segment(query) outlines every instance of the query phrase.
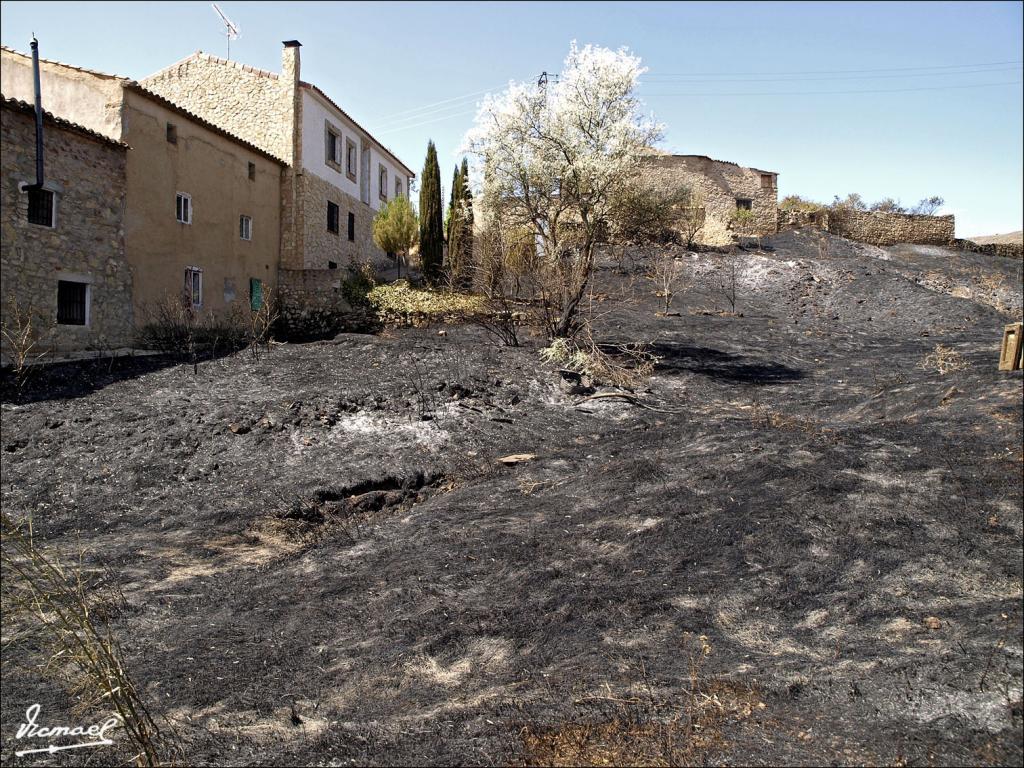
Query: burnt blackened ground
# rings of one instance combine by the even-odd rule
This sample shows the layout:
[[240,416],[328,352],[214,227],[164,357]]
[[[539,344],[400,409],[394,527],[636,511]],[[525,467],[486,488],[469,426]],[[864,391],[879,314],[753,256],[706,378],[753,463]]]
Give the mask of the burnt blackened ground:
[[[655,317],[660,300],[639,276],[601,268],[598,290],[630,289],[631,302],[598,301],[602,341],[648,341],[661,360],[639,396],[657,411],[610,399],[581,401],[537,355],[537,340],[520,349],[497,348],[471,326],[417,329],[278,348],[258,362],[241,357],[139,372],[76,397],[3,405],[3,511],[34,518],[37,535],[69,553],[80,547],[119,578],[128,606],[114,619],[131,670],[154,711],[174,722],[190,763],[520,763],[552,758],[532,738],[612,721],[644,705],[664,721],[706,704],[722,714],[685,758],[693,762],[1021,763],[1022,605],[1021,376],[995,370],[1001,326],[1020,314],[1019,263],[947,250],[912,247],[877,249],[796,232],[773,238],[770,252],[737,255],[737,315],[722,314],[729,256],[686,256],[690,285],[675,299],[679,317]],[[3,760],[13,765],[17,724],[33,701],[56,716],[68,708],[66,695],[8,657],[4,659]],[[962,369],[943,374],[920,365],[938,344],[951,349]],[[507,466],[495,460],[520,452],[537,458]],[[695,668],[706,697],[690,693]]]

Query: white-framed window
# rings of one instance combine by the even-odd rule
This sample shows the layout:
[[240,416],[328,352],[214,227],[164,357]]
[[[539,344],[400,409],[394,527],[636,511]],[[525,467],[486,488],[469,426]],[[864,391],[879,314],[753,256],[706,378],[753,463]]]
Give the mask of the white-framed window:
[[245,215],[241,215],[239,221],[239,229],[240,239],[247,241],[252,240],[252,217]]
[[382,200],[387,200],[387,170],[383,165],[379,165],[379,195]]
[[190,195],[179,191],[176,195],[176,219],[178,223],[188,224],[192,224],[192,200]]
[[201,308],[203,303],[203,283],[202,278],[203,272],[200,267],[188,266],[185,270],[185,283],[184,287],[186,295],[189,297],[192,308],[197,309]]
[[86,282],[79,280],[58,280],[57,291],[57,324],[64,325],[88,326],[90,321],[91,286]]
[[395,198],[402,196],[403,192],[402,183],[401,179],[396,177],[394,186],[395,190]]

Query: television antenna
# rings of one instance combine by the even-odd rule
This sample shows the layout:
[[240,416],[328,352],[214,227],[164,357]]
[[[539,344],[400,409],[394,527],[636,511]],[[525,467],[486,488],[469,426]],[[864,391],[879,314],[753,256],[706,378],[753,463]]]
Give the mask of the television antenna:
[[227,58],[230,59],[230,44],[231,40],[240,38],[240,32],[238,28],[226,15],[216,3],[212,3],[212,7],[225,26],[225,33],[227,45]]

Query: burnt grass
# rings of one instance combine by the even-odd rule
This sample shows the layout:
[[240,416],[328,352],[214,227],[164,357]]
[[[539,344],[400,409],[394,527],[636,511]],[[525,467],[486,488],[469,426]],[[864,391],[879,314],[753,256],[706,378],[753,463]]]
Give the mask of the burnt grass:
[[[257,362],[240,355],[190,365],[136,363],[116,373],[82,367],[41,376],[25,395],[2,404],[2,501],[5,514],[32,518],[38,539],[115,577],[127,601],[111,620],[129,669],[153,714],[172,723],[190,764],[519,764],[569,762],[1020,764],[1022,760],[1022,379],[996,369],[1001,326],[1021,316],[1019,262],[929,247],[870,248],[831,237],[824,252],[808,232],[773,237],[763,251],[737,254],[737,312],[731,313],[720,289],[727,255],[686,256],[689,278],[667,318],[643,273],[651,248],[620,265],[602,262],[596,278],[597,337],[606,344],[646,341],[661,360],[636,394],[652,410],[621,399],[582,400],[538,354],[540,338],[514,349],[498,347],[474,325],[433,326],[279,346]],[[38,764],[14,757],[16,727],[34,701],[52,722],[67,722],[72,700],[28,662],[5,651],[1,727],[3,764]],[[959,371],[921,366],[938,344],[952,349]],[[71,765],[97,756],[65,753],[47,761]],[[496,459],[524,452],[536,458],[507,466]]]

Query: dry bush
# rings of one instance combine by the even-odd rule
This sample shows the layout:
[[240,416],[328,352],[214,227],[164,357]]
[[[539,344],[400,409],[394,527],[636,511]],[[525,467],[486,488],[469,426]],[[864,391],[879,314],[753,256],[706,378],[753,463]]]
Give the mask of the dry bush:
[[142,347],[160,351],[190,362],[196,371],[201,356],[208,355],[212,357],[224,352],[232,353],[246,348],[256,361],[269,347],[272,329],[280,317],[279,304],[272,292],[266,289],[259,310],[252,310],[248,302],[236,301],[220,313],[204,312],[192,306],[191,299],[187,293],[168,293],[151,307],[137,335],[137,343]]
[[3,653],[9,660],[15,647],[17,657],[41,655],[42,673],[61,679],[77,702],[76,715],[112,709],[137,753],[132,758],[137,765],[155,766],[180,760],[181,752],[171,733],[161,731],[147,710],[130,675],[124,667],[122,650],[107,621],[112,606],[123,605],[123,596],[115,589],[103,590],[87,576],[81,562],[67,567],[54,555],[41,549],[35,542],[30,523],[17,524],[4,513],[0,527],[0,597],[3,607]]
[[545,361],[590,378],[593,382],[628,389],[634,389],[653,373],[657,358],[648,352],[646,344],[598,344],[594,340],[588,326],[573,339],[555,338],[548,347],[541,349],[540,354]]
[[933,351],[924,357],[920,364],[921,368],[927,370],[935,370],[941,375],[963,370],[969,367],[967,360],[957,351],[941,344],[937,344]]
[[663,299],[664,303],[663,315],[668,315],[671,309],[673,298],[685,274],[685,265],[681,258],[670,250],[663,250],[655,256],[646,274],[647,279],[654,283],[657,290],[655,294]]
[[264,289],[259,309],[253,310],[250,304],[237,301],[233,303],[219,320],[208,324],[208,328],[214,330],[213,342],[215,347],[219,342],[232,351],[245,348],[254,360],[259,361],[263,353],[269,350],[272,330],[280,317],[279,305],[276,298],[269,289]]
[[496,217],[492,217],[480,233],[472,252],[476,286],[486,295],[483,311],[473,317],[474,322],[484,328],[490,337],[505,346],[520,346],[519,334],[521,327],[535,321],[529,302],[536,292],[537,256],[535,239],[527,229],[504,226]]
[[168,293],[147,310],[145,321],[137,333],[137,342],[144,348],[153,349],[195,361],[197,348],[197,336],[201,320],[199,314],[192,306],[191,298],[186,291],[175,293]]
[[53,331],[52,325],[43,332],[41,316],[32,307],[22,308],[12,294],[8,300],[9,311],[4,317],[0,331],[10,356],[10,364],[16,387],[19,391],[24,388],[30,376],[33,364],[40,361],[50,353],[50,348],[45,346]]
[[735,316],[738,296],[738,258],[736,254],[730,253],[724,256],[718,268],[719,280],[716,286],[718,295],[725,299],[729,306],[729,313]]
[[488,297],[505,296],[513,300],[520,300],[525,292],[530,298],[536,287],[534,281],[539,265],[536,238],[527,228],[507,225],[498,216],[491,216],[478,235],[472,252],[473,260],[471,267],[474,287]]

